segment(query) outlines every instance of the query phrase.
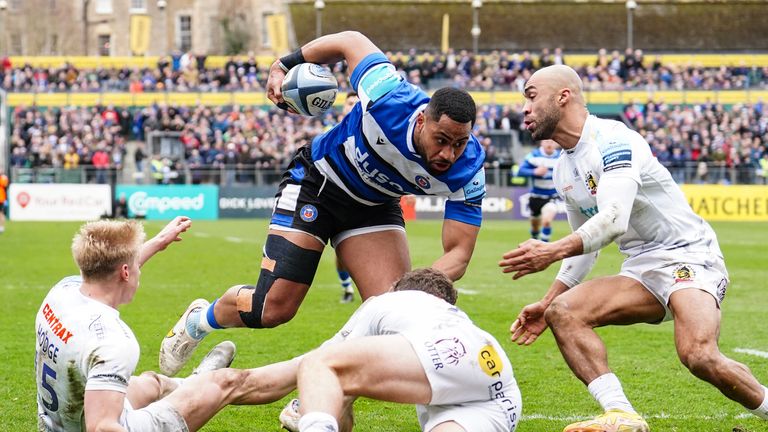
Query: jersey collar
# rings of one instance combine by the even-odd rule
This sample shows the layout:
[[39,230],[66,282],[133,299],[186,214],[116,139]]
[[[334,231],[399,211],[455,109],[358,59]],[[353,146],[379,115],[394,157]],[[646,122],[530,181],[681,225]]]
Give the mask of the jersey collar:
[[409,119],[408,131],[406,136],[407,140],[407,146],[409,151],[414,155],[421,157],[415,149],[413,141],[413,136],[415,128],[416,120],[419,114],[425,110],[428,104],[421,104],[414,112]]

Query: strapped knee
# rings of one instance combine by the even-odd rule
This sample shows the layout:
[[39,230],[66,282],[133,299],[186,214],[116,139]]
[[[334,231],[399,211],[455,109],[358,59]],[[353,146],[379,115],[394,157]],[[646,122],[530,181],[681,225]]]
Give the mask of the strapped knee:
[[301,284],[310,285],[315,275],[322,252],[301,248],[283,237],[269,234],[264,249],[259,278],[256,286],[248,285],[240,286],[236,295],[238,312],[243,323],[250,328],[263,328],[262,317],[267,294],[276,280],[283,279]]

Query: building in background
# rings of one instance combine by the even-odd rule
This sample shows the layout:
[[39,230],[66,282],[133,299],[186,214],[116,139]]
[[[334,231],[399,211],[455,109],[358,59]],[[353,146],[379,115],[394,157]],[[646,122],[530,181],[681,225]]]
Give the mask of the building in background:
[[[0,56],[79,55],[100,56],[163,55],[176,51],[206,54],[235,54],[240,53],[273,54],[273,46],[269,29],[270,19],[286,16],[286,2],[282,0],[0,0]],[[283,19],[280,38],[288,38],[288,19]]]
[[0,56],[77,55],[97,56],[164,55],[177,50],[204,55],[253,54],[260,55],[280,55],[322,34],[351,30],[362,31],[385,50],[404,51],[414,48],[427,51],[445,49],[482,51],[505,50],[516,52],[561,46],[566,52],[596,52],[599,48],[622,49],[629,45],[649,51],[678,52],[741,52],[764,51],[768,41],[765,25],[768,20],[768,0],[738,0],[720,1],[698,0],[464,0],[0,0]]

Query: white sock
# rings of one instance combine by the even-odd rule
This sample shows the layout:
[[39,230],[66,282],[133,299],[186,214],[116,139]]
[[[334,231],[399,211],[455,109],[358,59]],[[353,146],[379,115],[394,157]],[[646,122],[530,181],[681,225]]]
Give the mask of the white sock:
[[588,390],[605,411],[612,409],[617,409],[636,414],[637,413],[628,400],[623,391],[622,386],[615,374],[611,373],[607,373],[597,378],[588,384]]
[[338,432],[338,424],[336,418],[329,414],[324,412],[319,412],[310,412],[305,414],[300,418],[298,426],[300,432]]
[[208,309],[214,308],[215,304],[214,302],[208,306],[200,311],[200,318],[198,324],[198,330],[199,330],[206,334],[213,332],[216,328],[211,325],[208,321]]
[[762,385],[764,392],[764,398],[760,406],[753,410],[748,410],[753,414],[765,420],[768,420],[768,388]]

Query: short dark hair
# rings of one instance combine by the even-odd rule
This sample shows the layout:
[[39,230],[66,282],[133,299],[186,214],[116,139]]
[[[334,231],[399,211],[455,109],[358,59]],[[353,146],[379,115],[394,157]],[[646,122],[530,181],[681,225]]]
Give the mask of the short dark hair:
[[459,123],[464,123],[471,122],[471,126],[474,126],[476,118],[476,105],[471,95],[464,90],[449,87],[445,87],[438,90],[433,94],[425,112],[432,120],[439,121],[443,114],[447,115],[451,119]]
[[399,291],[412,290],[425,292],[440,298],[453,305],[456,303],[458,294],[452,282],[444,272],[430,268],[421,268],[405,273],[394,285],[394,291]]

